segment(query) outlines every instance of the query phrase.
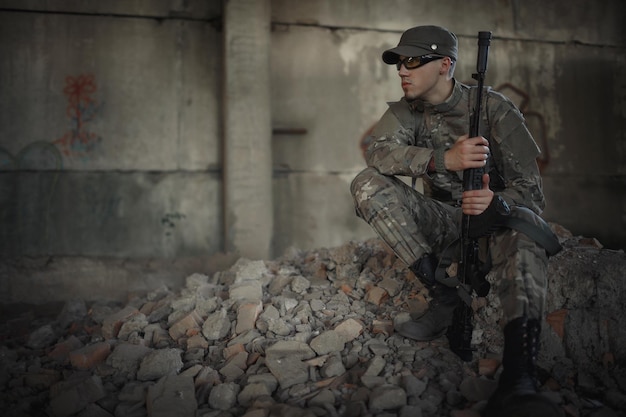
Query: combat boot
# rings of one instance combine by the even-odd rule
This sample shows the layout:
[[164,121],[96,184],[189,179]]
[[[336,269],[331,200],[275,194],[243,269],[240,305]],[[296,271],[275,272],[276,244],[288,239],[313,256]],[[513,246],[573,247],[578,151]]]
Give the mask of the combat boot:
[[459,304],[459,299],[456,289],[439,284],[432,287],[429,292],[432,298],[427,311],[422,316],[415,320],[411,320],[400,324],[396,327],[396,332],[405,337],[420,341],[428,341],[433,340],[444,335],[451,323],[455,307]]
[[536,378],[536,360],[539,349],[540,323],[535,319],[528,320],[524,317],[513,320],[504,327],[504,335],[505,343],[502,362],[503,370],[499,380],[498,387],[489,400],[487,405],[483,412],[483,417],[562,417],[563,413],[560,407],[539,393]]

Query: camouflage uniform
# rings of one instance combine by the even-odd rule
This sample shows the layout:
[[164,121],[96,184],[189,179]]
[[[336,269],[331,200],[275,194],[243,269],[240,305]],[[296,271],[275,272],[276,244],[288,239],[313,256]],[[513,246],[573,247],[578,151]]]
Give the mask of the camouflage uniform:
[[[401,260],[410,265],[425,254],[435,254],[438,258],[445,249],[460,237],[462,182],[462,172],[449,172],[438,162],[436,172],[426,172],[432,156],[440,162],[444,151],[450,148],[458,137],[469,132],[470,111],[474,89],[455,80],[452,95],[443,103],[434,106],[419,99],[409,103],[404,98],[391,105],[373,130],[371,141],[366,153],[367,168],[357,175],[351,185],[356,211],[394,251]],[[522,115],[512,102],[502,95],[490,89],[485,90],[480,134],[490,141],[490,187],[510,205],[526,206],[539,215],[545,206],[540,176],[536,161],[540,151],[527,128]],[[545,250],[523,234],[511,229],[502,229],[492,234],[488,241],[493,264],[492,273],[498,282],[497,289],[503,308],[503,324],[522,316],[538,319],[542,317],[547,283],[546,279],[547,257]],[[419,193],[398,177],[422,178],[424,186],[424,194]]]

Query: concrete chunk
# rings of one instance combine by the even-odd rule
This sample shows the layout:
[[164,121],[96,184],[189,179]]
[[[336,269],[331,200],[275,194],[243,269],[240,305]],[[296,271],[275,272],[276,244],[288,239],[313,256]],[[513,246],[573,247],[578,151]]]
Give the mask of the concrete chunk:
[[189,313],[183,317],[175,323],[169,328],[169,335],[173,340],[177,340],[183,336],[187,335],[188,331],[201,330],[203,323],[202,317],[194,310]]
[[116,373],[129,379],[134,379],[142,359],[153,350],[144,346],[125,343],[116,346],[106,360],[106,363],[116,370]]
[[262,286],[261,282],[257,281],[245,281],[231,286],[230,285],[229,296],[232,301],[257,300],[262,300],[263,296],[262,290]]
[[181,357],[182,350],[178,349],[172,348],[170,349],[155,350],[144,357],[141,362],[137,375],[137,379],[144,381],[155,380],[167,375],[176,374],[182,368],[183,364]]
[[231,327],[231,323],[227,316],[227,311],[223,308],[211,314],[206,320],[203,325],[202,330],[202,334],[209,340],[218,340],[223,338],[228,335]]
[[372,391],[369,400],[369,404],[370,410],[395,410],[407,405],[407,399],[406,392],[401,388],[397,386],[384,385],[384,386],[375,387]]
[[337,334],[341,340],[345,343],[349,342],[357,338],[363,331],[364,327],[363,323],[359,321],[352,318],[349,318],[341,323],[334,329]]
[[267,276],[271,275],[264,261],[260,260],[253,261],[243,258],[241,258],[230,268],[235,274],[234,284],[238,284],[247,281],[255,281],[262,282]]
[[47,325],[42,326],[30,334],[26,343],[26,346],[32,349],[42,349],[49,346],[54,343],[58,336],[51,325],[47,323]]
[[240,388],[238,384],[232,383],[226,383],[220,384],[214,387],[211,391],[209,397],[208,402],[211,408],[219,410],[228,410],[235,406],[237,402],[237,396],[239,393]]
[[333,330],[328,330],[316,337],[311,341],[310,346],[318,355],[322,355],[333,352],[339,352],[345,348],[345,344],[338,333]]
[[103,387],[102,382],[99,376],[94,375],[87,377],[78,377],[60,382],[51,387],[50,392],[50,407],[55,417],[65,417],[75,414],[79,412],[89,405],[105,397],[106,393]]
[[195,417],[197,408],[197,404],[193,379],[191,376],[179,375],[169,375],[162,377],[156,384],[149,386],[146,400],[146,406],[149,417]]
[[275,376],[282,389],[287,388],[297,384],[306,382],[309,378],[309,374],[308,365],[303,362],[303,360],[309,359],[315,356],[315,352],[305,343],[294,341],[279,341],[266,350],[266,364],[271,373]]
[[116,338],[121,327],[123,323],[139,312],[135,307],[127,306],[119,311],[108,316],[104,319],[102,327],[102,331],[103,337],[107,339]]

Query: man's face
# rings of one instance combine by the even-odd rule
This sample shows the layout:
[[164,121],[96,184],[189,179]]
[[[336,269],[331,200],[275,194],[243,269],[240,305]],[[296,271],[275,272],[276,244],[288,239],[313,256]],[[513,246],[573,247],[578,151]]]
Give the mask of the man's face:
[[[442,63],[445,58],[429,56],[417,57],[412,58],[410,57],[400,56],[399,63],[398,74],[401,79],[401,86],[404,92],[406,100],[413,100],[417,98],[421,98],[428,101],[428,97],[436,86],[440,77],[442,69]],[[421,61],[417,67],[407,70],[407,66],[411,67],[416,65],[417,61]]]

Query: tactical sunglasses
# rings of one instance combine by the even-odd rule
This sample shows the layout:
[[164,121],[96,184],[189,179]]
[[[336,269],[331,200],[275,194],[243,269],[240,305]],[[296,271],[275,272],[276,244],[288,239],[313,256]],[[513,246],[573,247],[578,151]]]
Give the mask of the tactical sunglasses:
[[403,64],[407,70],[415,69],[432,61],[441,59],[445,58],[443,56],[427,55],[415,57],[407,57],[398,61],[396,65],[398,72]]

